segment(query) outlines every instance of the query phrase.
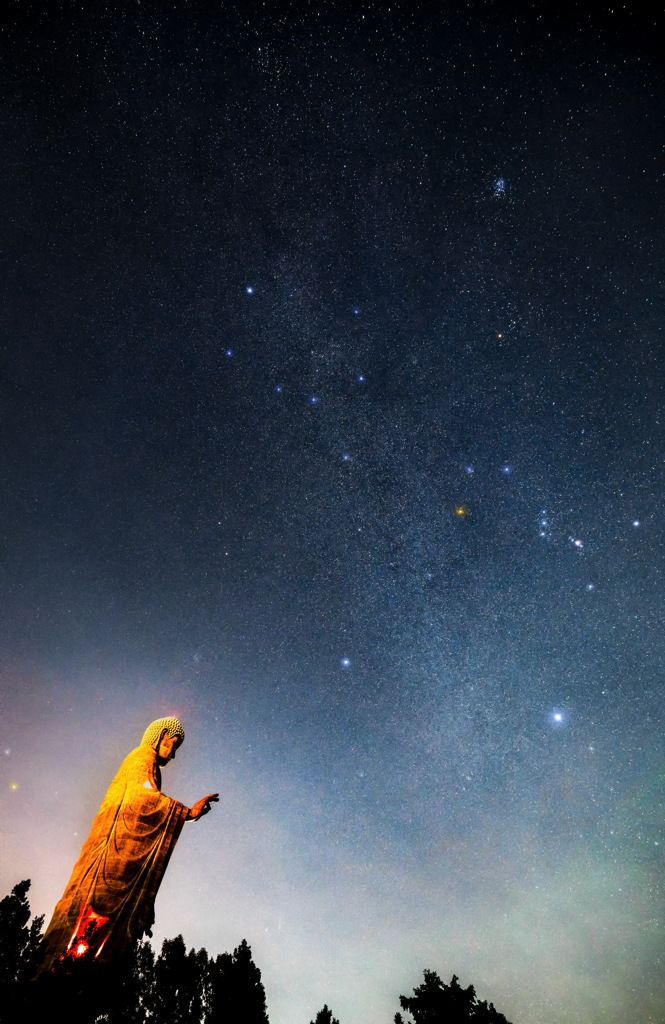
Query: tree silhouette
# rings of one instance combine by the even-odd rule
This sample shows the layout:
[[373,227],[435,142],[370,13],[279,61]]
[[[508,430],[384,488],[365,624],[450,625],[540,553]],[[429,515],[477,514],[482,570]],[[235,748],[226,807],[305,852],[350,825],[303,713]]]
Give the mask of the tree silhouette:
[[155,957],[151,944],[146,941],[138,941],[118,966],[114,976],[115,988],[114,997],[109,1001],[108,1016],[109,1024],[143,1024],[147,1021],[156,1021],[156,996]]
[[[49,970],[34,978],[38,968],[43,917],[31,918],[27,895],[31,881],[23,880],[0,903],[0,1018],[3,1024],[23,1024],[65,1013],[69,1024],[227,1024],[269,1024],[261,972],[252,959],[252,950],[245,939],[234,951],[211,958],[205,949],[187,951],[182,935],[165,940],[157,959],[149,942],[137,942],[127,953],[108,964],[97,964],[93,953],[72,949]],[[510,1024],[489,1002],[478,1000],[473,985],[463,989],[456,975],[445,985],[435,971],[425,970],[422,984],[415,988],[412,996],[399,995],[401,1008],[413,1018],[407,1022],[400,1012],[394,1015],[395,1024]],[[340,1024],[326,1003],[310,1024]]]
[[476,1003],[473,1009],[472,1021],[476,1024],[509,1024],[505,1016],[497,1011],[492,1003],[488,1003],[485,1001]]
[[206,978],[209,960],[205,950],[187,952],[182,935],[178,935],[173,939],[164,940],[160,956],[156,960],[154,969],[155,983],[154,1018],[155,1024],[189,1024],[202,1019],[206,992]]
[[339,1021],[333,1017],[332,1012],[325,1003],[324,1007],[318,1012],[314,1021],[310,1022],[310,1024],[339,1024]]
[[[402,1009],[409,1012],[416,1024],[509,1024],[505,1017],[496,1011],[493,1005],[477,1000],[473,984],[465,989],[461,987],[457,976],[454,974],[449,985],[443,984],[436,972],[425,970],[423,983],[415,989],[412,997],[399,996]],[[398,1013],[394,1017],[395,1024],[405,1024],[404,1018]]]
[[31,914],[27,893],[31,884],[30,880],[24,880],[16,885],[8,896],[0,900],[0,989],[12,984],[28,980],[36,970],[38,950],[42,935],[43,916],[37,917],[28,925]]
[[253,963],[251,949],[244,939],[232,954],[225,953],[213,960],[204,949],[187,951],[182,935],[164,941],[161,952],[156,959],[149,942],[138,942],[124,955],[107,964],[98,964],[92,952],[72,950],[51,968],[33,981],[38,965],[43,917],[35,918],[30,925],[30,909],[27,897],[30,881],[20,882],[0,903],[0,1020],[5,1024],[45,1019],[59,1012],[65,1013],[69,1024],[167,1024],[269,1024],[260,969]]
[[236,1024],[239,1020],[244,1024],[269,1024],[266,1007],[265,992],[261,979],[261,972],[252,960],[251,949],[244,939],[232,954],[225,953],[210,961],[208,969],[209,987],[209,1011],[205,1024]]

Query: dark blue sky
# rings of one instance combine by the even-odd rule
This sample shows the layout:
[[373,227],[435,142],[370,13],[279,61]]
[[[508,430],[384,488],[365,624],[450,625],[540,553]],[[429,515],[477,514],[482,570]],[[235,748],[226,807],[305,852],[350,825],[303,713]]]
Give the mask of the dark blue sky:
[[516,1024],[649,1024],[663,1016],[662,948],[663,572],[662,62],[655,24],[635,5],[597,15],[536,4],[524,13],[481,2],[438,11],[421,4],[164,4],[13,4],[2,17],[0,316],[2,605],[0,668],[4,732],[2,881],[5,891],[28,873],[36,912],[51,913],[112,772],[152,718],[175,712],[186,722],[187,744],[164,778],[165,791],[190,802],[211,788],[223,793],[219,807],[181,840],[158,900],[157,932],[220,952],[247,938],[264,975],[272,1024],[305,1024],[326,1001],[344,1024],[389,1021],[426,966],[472,984]]

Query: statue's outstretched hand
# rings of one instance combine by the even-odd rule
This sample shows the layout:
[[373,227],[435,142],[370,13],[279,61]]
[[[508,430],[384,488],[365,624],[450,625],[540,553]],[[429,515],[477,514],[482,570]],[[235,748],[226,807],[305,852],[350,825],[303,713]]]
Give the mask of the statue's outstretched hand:
[[219,796],[216,792],[203,798],[197,802],[190,808],[187,820],[197,820],[211,810],[210,803],[213,802],[218,802]]

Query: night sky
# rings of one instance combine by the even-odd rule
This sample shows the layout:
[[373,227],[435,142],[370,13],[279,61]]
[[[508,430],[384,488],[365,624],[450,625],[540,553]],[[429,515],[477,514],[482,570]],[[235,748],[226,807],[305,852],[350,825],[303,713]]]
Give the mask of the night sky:
[[51,916],[111,776],[153,718],[177,713],[188,735],[163,789],[188,804],[216,789],[222,798],[205,820],[186,826],[157,899],[155,941],[177,934],[216,955],[248,939],[265,982],[271,1024],[307,1024],[326,1001],[343,1024],[387,1024],[427,967],[471,985],[516,1024],[657,1024],[665,1019],[663,852],[665,348],[663,338],[662,26],[637,5],[568,11],[553,4],[285,3],[13,2],[0,17],[0,342],[0,667],[2,744],[0,896],[29,876],[33,911]]

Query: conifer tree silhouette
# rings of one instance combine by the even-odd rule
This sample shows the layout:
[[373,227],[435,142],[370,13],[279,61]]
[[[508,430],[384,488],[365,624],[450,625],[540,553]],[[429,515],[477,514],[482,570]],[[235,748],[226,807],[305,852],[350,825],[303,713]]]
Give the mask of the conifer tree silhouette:
[[37,953],[42,935],[43,915],[35,918],[28,926],[31,914],[27,893],[31,884],[30,880],[24,880],[16,885],[8,896],[0,900],[0,989],[7,985],[28,980],[36,970]]
[[198,953],[192,948],[188,954],[181,934],[174,938],[164,940],[161,952],[155,963],[155,999],[154,1018],[155,1024],[189,1024],[202,1019],[205,1000],[206,977],[209,963],[208,953],[202,949]]
[[206,1024],[236,1024],[239,1020],[244,1024],[269,1024],[266,1007],[265,992],[261,979],[261,972],[252,959],[251,949],[244,939],[232,954],[225,953],[210,961],[208,970],[210,998],[209,1012]]
[[138,941],[127,956],[118,973],[117,980],[118,990],[114,1009],[109,1015],[109,1024],[144,1024],[148,1021],[156,1021],[156,1000],[155,957],[151,944],[147,941]]
[[109,964],[97,965],[93,955],[73,950],[51,969],[33,982],[38,963],[43,917],[36,917],[30,925],[30,910],[27,893],[31,883],[27,880],[18,884],[0,903],[0,1019],[3,1024],[24,1024],[62,1013],[70,1024],[199,1024],[269,1024],[261,972],[253,961],[250,945],[244,939],[232,954],[225,953],[213,960],[204,949],[187,951],[182,935],[165,940],[157,959],[149,942],[138,942],[124,956]]
[[332,1012],[325,1003],[324,1007],[318,1012],[314,1021],[310,1022],[310,1024],[339,1024],[339,1020],[333,1017]]
[[[128,954],[110,965],[96,965],[94,957],[72,951],[50,970],[33,982],[38,963],[43,916],[32,919],[27,894],[31,881],[23,880],[0,903],[0,1017],[3,1024],[20,1024],[64,1012],[70,1024],[167,1024],[269,1024],[261,972],[252,959],[252,950],[245,939],[234,951],[211,958],[205,949],[187,951],[182,935],[165,940],[156,960],[149,942],[137,942]],[[435,971],[425,970],[422,984],[415,988],[412,996],[399,995],[401,1007],[413,1020],[407,1022],[400,1012],[394,1015],[395,1024],[510,1024],[491,1002],[477,1000],[473,984],[463,989],[456,975],[445,985]],[[326,1003],[310,1024],[340,1024]]]
[[[505,1017],[496,1011],[493,1004],[477,1001],[473,984],[465,989],[461,987],[457,976],[454,974],[449,985],[444,984],[436,972],[425,970],[423,983],[415,989],[412,997],[399,996],[401,1007],[413,1017],[414,1024],[509,1024]],[[401,1014],[397,1013],[394,1018],[395,1024],[406,1024]]]

